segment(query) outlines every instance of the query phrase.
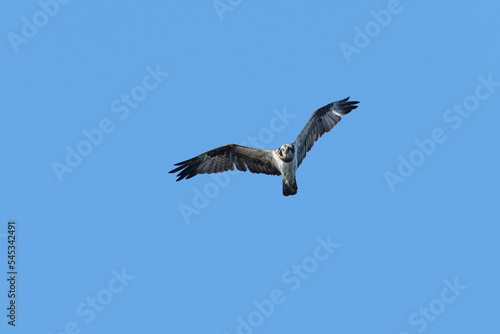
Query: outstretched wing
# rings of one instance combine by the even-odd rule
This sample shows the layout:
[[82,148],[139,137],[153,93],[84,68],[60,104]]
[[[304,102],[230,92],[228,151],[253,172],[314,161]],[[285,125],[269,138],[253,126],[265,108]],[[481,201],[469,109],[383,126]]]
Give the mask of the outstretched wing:
[[176,182],[185,178],[188,179],[198,174],[222,172],[232,170],[236,167],[238,170],[243,171],[249,170],[254,173],[262,173],[272,175],[281,175],[273,156],[273,151],[254,148],[233,144],[229,144],[208,151],[188,160],[175,164],[177,167],[168,173],[178,173]]
[[305,157],[307,152],[311,149],[317,139],[321,137],[325,132],[329,132],[341,119],[341,117],[347,114],[357,107],[358,101],[348,101],[349,97],[329,104],[317,110],[312,114],[305,126],[299,134],[294,143],[297,153],[297,166],[299,166]]

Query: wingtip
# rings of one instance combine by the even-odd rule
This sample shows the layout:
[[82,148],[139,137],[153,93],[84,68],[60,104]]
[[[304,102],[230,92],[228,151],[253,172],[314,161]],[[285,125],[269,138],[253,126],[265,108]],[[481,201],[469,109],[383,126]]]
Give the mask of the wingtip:
[[349,97],[337,101],[333,103],[332,104],[332,112],[338,115],[339,116],[343,116],[349,114],[350,112],[358,107],[357,104],[360,101],[349,101],[350,96],[347,96]]
[[[168,173],[175,173],[182,169],[184,167],[180,166],[178,167],[177,167],[169,171]],[[178,166],[176,165],[178,164],[174,165],[174,166]]]
[[181,171],[178,175],[177,173],[177,177],[175,181],[177,182],[180,181],[185,178],[185,174],[184,176],[182,173]]
[[339,100],[339,102],[344,102],[353,103],[351,104],[359,103],[359,101],[349,101],[350,97],[349,95],[348,97],[347,97],[343,99]]

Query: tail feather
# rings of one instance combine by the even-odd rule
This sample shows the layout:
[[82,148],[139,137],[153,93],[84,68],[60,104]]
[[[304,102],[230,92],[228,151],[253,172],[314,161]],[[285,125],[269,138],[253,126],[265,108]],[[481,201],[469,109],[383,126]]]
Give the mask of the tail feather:
[[283,190],[283,195],[285,196],[294,195],[296,194],[298,189],[297,184],[295,178],[294,178],[290,185],[285,179],[282,180]]

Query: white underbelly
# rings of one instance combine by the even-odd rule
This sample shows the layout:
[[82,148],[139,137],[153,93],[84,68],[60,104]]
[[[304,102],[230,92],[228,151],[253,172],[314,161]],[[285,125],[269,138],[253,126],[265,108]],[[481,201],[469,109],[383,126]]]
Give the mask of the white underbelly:
[[282,169],[282,173],[284,177],[288,179],[289,178],[293,179],[295,176],[296,169],[295,166],[295,160],[290,161],[292,162],[283,162]]
[[283,177],[288,179],[292,179],[295,178],[296,170],[297,169],[296,164],[297,159],[296,155],[293,161],[289,162],[284,162],[280,159],[279,158],[275,152],[274,151],[275,156],[275,160]]

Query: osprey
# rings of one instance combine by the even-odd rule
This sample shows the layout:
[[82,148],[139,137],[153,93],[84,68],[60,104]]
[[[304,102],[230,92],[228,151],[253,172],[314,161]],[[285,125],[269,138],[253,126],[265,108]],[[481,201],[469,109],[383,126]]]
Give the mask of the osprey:
[[283,145],[279,148],[274,150],[266,150],[233,144],[223,146],[210,150],[195,157],[178,163],[173,166],[179,166],[168,173],[178,173],[176,181],[187,179],[199,174],[222,172],[237,169],[241,171],[247,171],[272,175],[282,175],[283,196],[295,195],[298,189],[296,181],[296,171],[315,142],[319,138],[326,132],[328,132],[340,121],[342,116],[347,114],[357,107],[358,101],[349,101],[349,97],[330,103],[320,108],[313,113],[306,124],[293,143]]

